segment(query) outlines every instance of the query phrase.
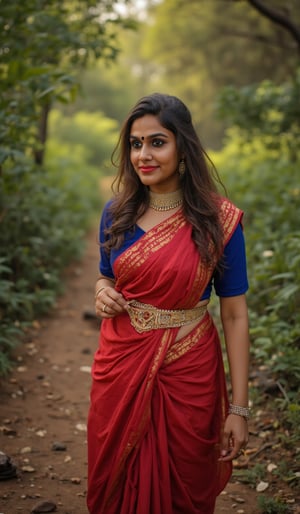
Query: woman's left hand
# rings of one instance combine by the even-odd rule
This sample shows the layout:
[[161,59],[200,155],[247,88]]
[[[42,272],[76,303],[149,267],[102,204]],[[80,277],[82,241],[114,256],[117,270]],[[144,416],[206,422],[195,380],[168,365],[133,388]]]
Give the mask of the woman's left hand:
[[240,416],[233,414],[229,414],[226,419],[224,427],[222,442],[221,447],[221,453],[220,460],[225,461],[230,461],[238,457],[241,451],[246,448],[248,441],[248,425],[247,420]]

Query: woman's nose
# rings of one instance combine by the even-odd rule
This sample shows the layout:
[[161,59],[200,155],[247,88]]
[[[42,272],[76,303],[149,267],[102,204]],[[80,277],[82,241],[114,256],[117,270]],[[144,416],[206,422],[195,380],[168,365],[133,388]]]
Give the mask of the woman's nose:
[[140,153],[140,158],[143,160],[150,160],[152,159],[152,155],[151,150],[148,145],[144,144],[141,148]]

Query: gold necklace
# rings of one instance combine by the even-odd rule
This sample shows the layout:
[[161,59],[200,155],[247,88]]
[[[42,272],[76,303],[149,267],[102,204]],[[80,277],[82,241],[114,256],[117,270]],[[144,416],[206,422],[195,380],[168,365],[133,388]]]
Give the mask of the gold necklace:
[[149,207],[157,211],[166,211],[171,210],[180,206],[183,202],[183,197],[182,190],[180,189],[174,192],[166,193],[156,193],[149,191],[150,200]]

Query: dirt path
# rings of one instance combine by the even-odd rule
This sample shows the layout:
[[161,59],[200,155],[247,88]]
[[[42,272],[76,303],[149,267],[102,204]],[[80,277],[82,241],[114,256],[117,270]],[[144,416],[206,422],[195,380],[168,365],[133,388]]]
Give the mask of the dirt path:
[[[89,401],[90,376],[89,372],[98,337],[98,323],[93,320],[83,319],[83,312],[87,309],[93,310],[93,286],[97,272],[98,250],[95,230],[89,238],[87,250],[83,262],[72,267],[66,274],[66,293],[58,302],[56,308],[51,316],[36,326],[27,343],[20,346],[16,356],[18,363],[11,376],[0,384],[0,450],[10,457],[17,468],[17,478],[0,481],[0,514],[30,513],[36,505],[47,500],[56,504],[57,512],[61,514],[88,514],[85,503],[87,471],[86,444],[86,419]],[[254,514],[258,511],[256,505],[256,492],[245,486],[231,482],[219,499],[215,514],[227,513]],[[50,512],[48,509],[39,512]]]

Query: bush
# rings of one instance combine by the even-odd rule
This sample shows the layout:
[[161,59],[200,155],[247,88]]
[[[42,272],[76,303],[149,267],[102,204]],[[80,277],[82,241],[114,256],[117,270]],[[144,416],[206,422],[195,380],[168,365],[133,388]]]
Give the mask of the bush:
[[288,153],[279,155],[273,148],[267,148],[259,137],[246,142],[237,128],[228,132],[227,144],[223,151],[213,157],[234,202],[246,212],[244,219],[250,289],[248,295],[251,322],[252,350],[257,362],[266,365],[286,392],[286,401],[296,400],[300,375],[300,233],[299,227],[300,211],[300,192],[298,176],[299,166],[298,162],[290,162]]
[[23,329],[37,317],[47,312],[54,305],[57,294],[61,292],[62,288],[60,277],[62,271],[69,262],[80,257],[84,248],[84,237],[89,223],[99,209],[98,171],[87,167],[78,174],[77,170],[57,166],[47,173],[41,168],[32,168],[24,161],[22,166],[11,163],[10,167],[0,178],[1,199],[0,264],[0,319],[1,325],[0,348],[0,374],[8,372],[10,363],[9,358],[11,350],[18,342]]
[[289,512],[290,510],[288,506],[283,502],[278,499],[268,498],[264,496],[259,496],[258,499],[258,503],[260,510],[261,514],[285,514]]

